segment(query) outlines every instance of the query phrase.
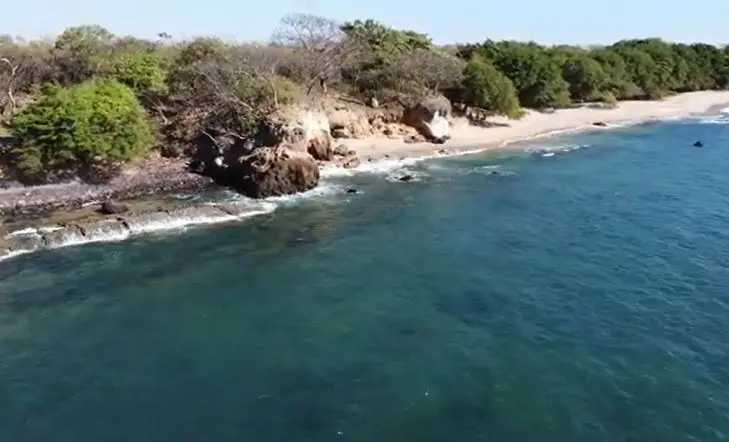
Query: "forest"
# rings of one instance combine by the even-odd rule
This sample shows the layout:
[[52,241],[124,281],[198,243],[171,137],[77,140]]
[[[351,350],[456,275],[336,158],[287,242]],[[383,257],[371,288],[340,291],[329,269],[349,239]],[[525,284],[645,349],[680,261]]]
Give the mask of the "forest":
[[268,43],[237,43],[206,36],[182,42],[163,32],[154,41],[116,35],[98,25],[69,26],[54,41],[42,40],[28,41],[0,35],[0,130],[5,167],[17,168],[28,179],[42,182],[57,171],[80,177],[99,176],[155,149],[167,156],[185,156],[191,141],[201,136],[245,139],[255,133],[259,120],[280,107],[327,97],[342,97],[359,102],[406,107],[423,96],[441,94],[457,105],[519,119],[523,108],[562,108],[596,101],[611,106],[622,100],[655,100],[679,92],[726,89],[729,84],[729,48],[700,43],[672,43],[657,39],[627,39],[602,47],[546,46],[534,42],[490,41],[437,46],[426,33],[395,28],[370,19],[340,23],[323,17],[301,14],[285,15]]

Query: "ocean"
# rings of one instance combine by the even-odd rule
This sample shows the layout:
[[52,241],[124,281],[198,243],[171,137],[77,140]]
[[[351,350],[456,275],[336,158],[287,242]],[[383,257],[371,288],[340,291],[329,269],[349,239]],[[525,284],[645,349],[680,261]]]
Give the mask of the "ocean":
[[[327,176],[319,189],[302,196],[274,199],[277,210],[241,221],[146,234],[121,241],[44,250],[0,262],[0,441],[19,442],[428,441],[610,441],[719,441],[729,436],[729,117],[706,117],[646,123],[612,130],[571,134],[525,142],[500,151],[370,166],[369,170]],[[215,192],[199,199],[236,199],[230,192]],[[410,183],[397,180],[404,173],[415,177]]]

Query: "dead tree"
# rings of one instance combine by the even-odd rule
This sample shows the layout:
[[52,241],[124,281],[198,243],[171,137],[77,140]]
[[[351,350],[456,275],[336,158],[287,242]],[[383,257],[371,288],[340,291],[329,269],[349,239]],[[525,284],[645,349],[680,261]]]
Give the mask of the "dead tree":
[[342,32],[338,23],[330,19],[308,14],[292,14],[284,17],[279,28],[274,34],[272,39],[275,44],[290,47],[294,52],[293,64],[292,68],[305,84],[307,89],[307,93],[311,93],[315,86],[319,85],[325,94],[327,91],[328,85],[339,76],[342,64],[349,52],[344,33]]
[[[11,62],[7,57],[2,57],[0,61],[8,66],[9,70],[9,74],[6,78],[6,84],[4,90],[5,94],[4,98],[0,103],[4,109],[0,109],[0,115],[4,121],[10,121],[12,118],[17,105],[14,93],[14,83],[18,72],[19,64]],[[7,119],[5,119],[5,114],[9,115]]]

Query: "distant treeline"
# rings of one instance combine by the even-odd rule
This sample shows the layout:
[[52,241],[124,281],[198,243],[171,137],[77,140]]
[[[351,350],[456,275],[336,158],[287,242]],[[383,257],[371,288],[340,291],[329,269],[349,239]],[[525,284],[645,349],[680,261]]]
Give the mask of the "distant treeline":
[[611,104],[625,99],[658,99],[671,93],[726,88],[729,84],[729,49],[705,44],[677,44],[655,39],[625,40],[606,47],[545,46],[532,42],[490,41],[442,47],[435,45],[427,34],[409,30],[397,30],[372,20],[339,23],[317,16],[297,14],[286,16],[268,44],[229,43],[212,37],[176,43],[164,32],[154,41],[117,36],[96,25],[67,28],[55,41],[18,41],[0,36],[0,114],[15,143],[5,154],[10,166],[29,179],[45,180],[68,174],[87,177],[106,176],[120,165],[157,147],[166,155],[184,155],[202,137],[220,145],[235,143],[253,134],[261,118],[283,105],[329,95],[346,96],[368,102],[409,104],[428,94],[445,94],[451,101],[516,118],[522,113],[521,108],[560,108],[576,102],[602,102]]

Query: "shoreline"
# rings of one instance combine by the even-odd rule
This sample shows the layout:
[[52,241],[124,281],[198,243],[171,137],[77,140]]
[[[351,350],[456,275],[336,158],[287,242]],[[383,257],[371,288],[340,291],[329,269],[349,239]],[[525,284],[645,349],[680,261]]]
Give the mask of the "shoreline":
[[164,197],[170,195],[201,190],[215,186],[211,178],[189,172],[186,167],[186,160],[151,157],[141,162],[107,184],[90,184],[79,182],[0,188],[0,226],[10,221],[20,221],[41,219],[55,212],[81,210],[90,205],[99,204],[105,200],[125,201],[132,200],[139,200],[152,197]]
[[[531,110],[520,120],[509,120],[504,117],[490,117],[489,121],[500,125],[495,127],[484,127],[472,126],[465,122],[460,122],[453,128],[452,138],[442,145],[424,142],[408,144],[402,140],[382,137],[373,137],[362,139],[340,139],[341,144],[355,151],[363,164],[398,158],[418,159],[418,158],[461,155],[505,148],[511,145],[537,139],[566,134],[593,130],[597,131],[608,130],[649,122],[669,119],[716,115],[729,106],[729,91],[700,91],[680,94],[668,97],[660,101],[623,101],[611,109],[584,107],[557,110],[552,113],[543,113]],[[596,126],[596,122],[603,122],[606,126]]]
[[[168,204],[161,200],[174,193],[198,191],[212,186],[209,179],[186,171],[178,160],[157,159],[140,163],[134,172],[118,179],[111,185],[95,186],[76,183],[4,189],[0,191],[0,214],[4,218],[0,224],[0,261],[38,250],[97,242],[119,241],[136,234],[192,225],[225,222],[273,212],[277,204],[267,199],[236,203]],[[542,114],[534,111],[507,127],[502,126],[487,128],[465,125],[454,129],[453,138],[444,144],[420,143],[407,144],[403,139],[377,138],[342,140],[348,148],[355,150],[362,163],[357,168],[347,169],[333,163],[320,167],[322,177],[372,172],[401,166],[403,162],[473,154],[499,149],[518,148],[517,144],[541,138],[585,131],[604,131],[654,121],[718,115],[729,106],[729,91],[677,95],[661,102],[627,102],[623,108],[607,109],[577,108]],[[130,204],[132,211],[122,215],[100,215],[90,207],[108,197]],[[16,199],[2,199],[10,194]],[[22,234],[17,228],[28,230]],[[594,125],[599,121],[605,125]]]

